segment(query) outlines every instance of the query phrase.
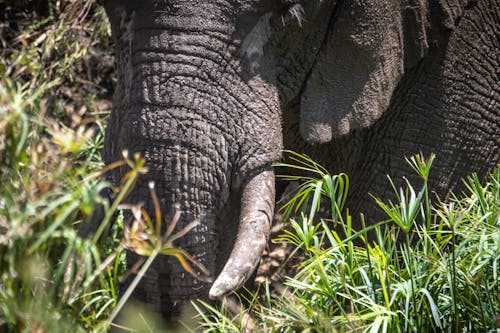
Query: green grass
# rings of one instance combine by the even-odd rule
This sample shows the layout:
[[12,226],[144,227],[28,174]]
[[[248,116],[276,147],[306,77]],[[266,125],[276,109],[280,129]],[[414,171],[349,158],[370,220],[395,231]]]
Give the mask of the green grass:
[[[92,135],[93,130],[84,128],[71,129],[35,113],[40,108],[41,98],[54,84],[41,85],[35,92],[28,87],[5,79],[0,86],[0,134],[3,146],[0,152],[0,178],[2,185],[0,189],[0,272],[1,276],[0,301],[0,316],[3,327],[9,331],[42,329],[53,332],[75,330],[86,331],[104,320],[116,303],[119,278],[123,272],[123,247],[118,236],[120,224],[115,222],[107,241],[78,238],[76,231],[77,225],[88,223],[95,207],[103,205],[106,213],[101,225],[109,225],[120,200],[111,205],[100,198],[99,193],[105,186],[111,186],[100,179],[102,164],[99,155],[93,152],[102,132]],[[119,198],[124,196],[142,171],[143,159],[127,159],[122,162],[130,165],[129,182],[117,190]]]
[[[95,207],[104,203],[106,211],[112,212],[115,208],[102,201],[98,194],[107,184],[99,179],[100,170],[103,166],[100,155],[103,142],[103,111],[98,102],[99,91],[87,84],[78,84],[88,52],[107,33],[97,24],[95,34],[86,33],[105,14],[92,2],[54,1],[50,3],[48,17],[38,17],[33,13],[14,6],[6,10],[20,30],[10,29],[11,25],[5,25],[1,35],[3,44],[9,46],[1,50],[0,71],[2,77],[0,84],[0,187],[0,325],[1,331],[48,331],[52,332],[87,331],[105,319],[116,303],[119,277],[123,270],[123,257],[118,238],[119,224],[115,225],[106,242],[99,242],[77,238],[76,227],[88,222]],[[78,274],[68,268],[79,262]],[[83,102],[82,93],[89,97]]]
[[[293,164],[286,167],[298,168],[318,177],[307,177],[293,199],[283,206],[286,211],[299,213],[298,217],[290,220],[291,229],[275,241],[286,242],[302,250],[305,259],[301,264],[296,275],[285,280],[286,290],[278,297],[272,296],[267,285],[264,300],[255,304],[246,312],[255,318],[253,331],[272,332],[421,332],[495,332],[499,326],[500,303],[498,277],[498,267],[500,256],[500,167],[492,173],[486,184],[482,185],[475,174],[465,180],[467,193],[446,203],[430,200],[427,183],[434,156],[426,159],[420,154],[408,160],[411,167],[423,179],[423,187],[417,190],[407,182],[405,188],[395,189],[397,202],[386,202],[378,197],[373,201],[387,214],[387,220],[360,230],[353,230],[351,224],[352,218],[342,209],[348,189],[348,181],[345,175],[331,176],[321,167],[307,157],[292,153]],[[231,318],[227,311],[210,308],[208,313],[217,319],[205,318],[203,332],[224,332]],[[322,198],[329,202],[332,213],[329,219],[312,222]],[[369,232],[375,232],[374,240],[366,236]]]

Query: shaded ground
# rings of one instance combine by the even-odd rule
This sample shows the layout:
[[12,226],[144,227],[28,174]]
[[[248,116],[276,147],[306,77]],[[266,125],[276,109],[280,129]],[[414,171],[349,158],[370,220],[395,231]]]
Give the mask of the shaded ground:
[[106,115],[110,108],[114,78],[114,51],[103,9],[93,1],[64,1],[36,0],[30,1],[8,0],[0,3],[0,73],[2,78],[10,78],[21,84],[36,88],[42,84],[52,82],[56,83],[45,99],[45,110],[51,118],[73,128],[95,122]]

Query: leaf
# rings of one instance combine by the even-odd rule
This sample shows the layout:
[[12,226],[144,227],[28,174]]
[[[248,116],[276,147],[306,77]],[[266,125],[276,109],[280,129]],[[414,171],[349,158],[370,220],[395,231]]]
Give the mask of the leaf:
[[433,298],[427,289],[423,288],[422,287],[419,291],[426,296],[432,315],[437,326],[442,330],[444,330],[444,328],[441,321],[441,315],[437,306]]

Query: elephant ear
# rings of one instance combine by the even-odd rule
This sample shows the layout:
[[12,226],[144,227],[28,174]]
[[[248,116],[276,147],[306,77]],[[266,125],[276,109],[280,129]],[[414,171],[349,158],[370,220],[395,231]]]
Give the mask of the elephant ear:
[[336,10],[328,33],[305,85],[300,104],[300,131],[305,140],[312,143],[324,143],[347,134],[354,129],[367,127],[373,124],[388,107],[394,90],[405,71],[405,67],[412,67],[426,54],[427,46],[425,27],[427,9],[424,0],[407,1],[403,8],[400,0],[355,0],[342,2]]

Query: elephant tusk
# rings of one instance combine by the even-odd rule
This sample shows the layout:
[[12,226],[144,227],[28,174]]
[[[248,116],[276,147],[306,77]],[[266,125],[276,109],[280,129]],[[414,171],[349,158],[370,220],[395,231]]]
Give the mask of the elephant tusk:
[[213,300],[221,299],[226,295],[240,288],[252,274],[256,268],[259,262],[268,240],[274,210],[275,190],[275,177],[273,171],[267,169],[254,176],[245,186],[243,190],[241,202],[241,215],[239,228],[234,247],[228,260],[222,271],[213,284],[209,292],[209,298]]

